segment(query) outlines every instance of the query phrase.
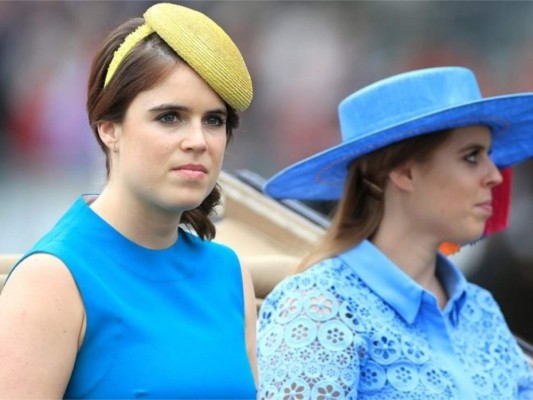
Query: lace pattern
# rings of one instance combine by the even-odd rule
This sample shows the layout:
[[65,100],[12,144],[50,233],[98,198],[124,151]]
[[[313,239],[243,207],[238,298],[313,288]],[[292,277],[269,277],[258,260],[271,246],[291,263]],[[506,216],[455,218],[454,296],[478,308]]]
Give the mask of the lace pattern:
[[533,399],[533,381],[528,365],[508,329],[497,305],[490,294],[477,286],[468,284],[462,305],[457,305],[456,324],[451,317],[438,311],[446,325],[446,331],[433,338],[429,332],[436,332],[428,327],[428,316],[421,311],[413,324],[409,324],[389,305],[376,295],[350,267],[340,259],[334,258],[322,262],[302,273],[286,279],[267,297],[260,311],[258,327],[258,357],[260,376],[260,399],[461,399],[469,398],[486,399]]

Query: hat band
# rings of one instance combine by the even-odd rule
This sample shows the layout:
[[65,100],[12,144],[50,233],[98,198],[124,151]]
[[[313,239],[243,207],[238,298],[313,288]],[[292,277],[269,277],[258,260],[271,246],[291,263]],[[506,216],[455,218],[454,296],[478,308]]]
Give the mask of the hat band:
[[135,46],[142,40],[155,31],[146,23],[144,23],[135,30],[126,36],[123,43],[119,47],[114,53],[113,57],[109,65],[104,83],[104,89],[109,82],[124,59]]

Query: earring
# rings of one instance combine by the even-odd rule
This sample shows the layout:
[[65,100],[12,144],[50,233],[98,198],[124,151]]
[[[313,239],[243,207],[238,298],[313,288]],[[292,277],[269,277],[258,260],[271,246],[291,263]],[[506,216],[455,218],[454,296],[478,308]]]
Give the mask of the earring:
[[114,154],[115,153],[118,154],[119,150],[118,151],[118,147],[116,143],[114,143],[113,146],[112,150]]

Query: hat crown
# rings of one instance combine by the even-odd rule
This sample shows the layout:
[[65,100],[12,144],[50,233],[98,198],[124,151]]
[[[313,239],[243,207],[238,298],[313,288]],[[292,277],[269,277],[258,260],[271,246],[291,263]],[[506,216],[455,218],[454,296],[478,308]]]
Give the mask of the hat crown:
[[158,3],[150,7],[144,14],[145,20],[162,39],[194,70],[200,75],[219,96],[237,111],[243,111],[250,105],[253,95],[253,89],[250,75],[241,53],[234,42],[220,26],[203,13],[183,6],[167,3]]
[[462,67],[439,67],[405,73],[385,79],[360,90],[347,98],[339,105],[340,126],[343,142],[288,167],[268,180],[264,187],[265,192],[276,198],[311,200],[338,200],[342,195],[350,164],[356,159],[379,149],[419,135],[459,127],[482,125],[490,127],[492,135],[491,158],[498,167],[510,166],[533,156],[533,93],[521,93],[482,98],[475,76],[470,70]]
[[458,106],[482,99],[478,84],[473,72],[466,68],[460,67],[441,67],[413,71],[397,75],[374,83],[354,93],[339,104],[339,113],[341,133],[343,142],[354,140],[391,127],[400,125],[414,119],[452,107]]

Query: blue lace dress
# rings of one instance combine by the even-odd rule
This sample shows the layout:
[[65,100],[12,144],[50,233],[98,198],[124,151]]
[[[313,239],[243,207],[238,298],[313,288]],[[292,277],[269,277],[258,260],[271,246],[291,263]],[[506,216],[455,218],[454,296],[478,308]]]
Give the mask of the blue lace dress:
[[263,303],[258,320],[258,357],[262,399],[459,399],[533,399],[533,382],[532,373],[523,354],[517,345],[493,297],[486,290],[467,282],[461,272],[445,257],[439,256],[437,272],[450,298],[444,310],[439,309],[436,298],[410,278],[369,242],[365,241],[355,248],[341,255],[321,262],[302,273],[288,278],[279,284]]

